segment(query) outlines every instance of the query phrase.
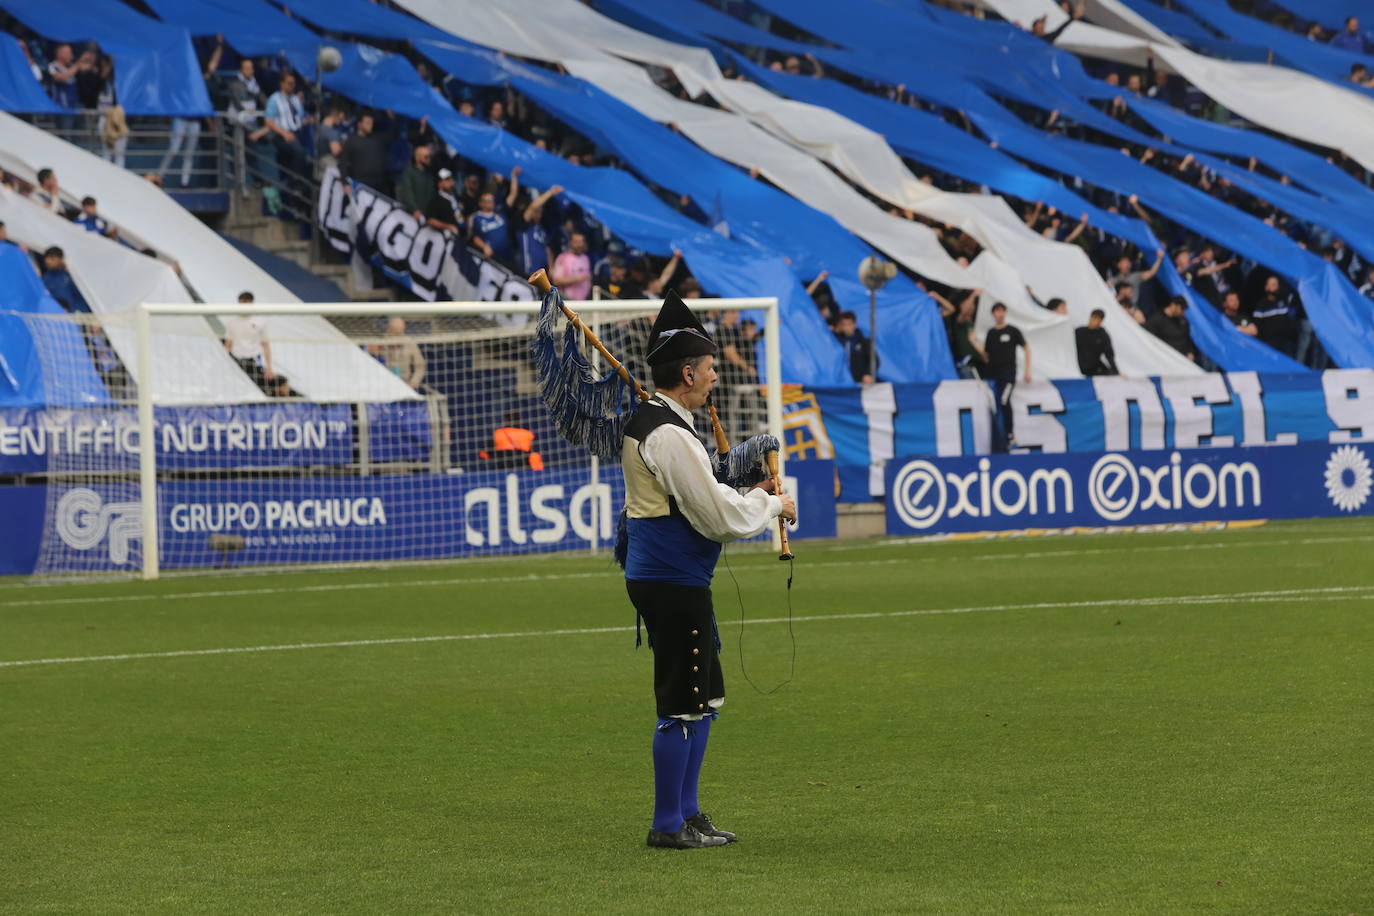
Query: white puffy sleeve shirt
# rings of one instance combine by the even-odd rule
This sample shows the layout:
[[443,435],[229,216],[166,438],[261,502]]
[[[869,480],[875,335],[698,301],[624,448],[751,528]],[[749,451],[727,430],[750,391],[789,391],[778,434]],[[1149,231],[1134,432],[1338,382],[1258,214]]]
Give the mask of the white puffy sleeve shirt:
[[[782,511],[780,499],[759,489],[752,489],[743,494],[715,479],[709,457],[696,435],[673,424],[662,424],[646,437],[640,448],[645,464],[663,485],[693,528],[706,537],[722,543],[754,536],[762,532]],[[657,400],[682,417],[689,425],[694,423],[692,414],[674,400],[660,396]]]

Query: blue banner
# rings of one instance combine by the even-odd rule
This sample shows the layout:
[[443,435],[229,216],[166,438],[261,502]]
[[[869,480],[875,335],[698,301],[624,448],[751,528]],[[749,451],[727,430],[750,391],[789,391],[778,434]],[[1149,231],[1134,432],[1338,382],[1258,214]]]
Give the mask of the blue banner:
[[[154,408],[159,470],[198,470],[255,467],[293,467],[348,464],[353,461],[354,429],[350,406],[288,402],[284,403]],[[137,469],[140,449],[137,410],[133,407],[0,409],[0,474],[23,474],[93,468],[115,471]],[[425,460],[428,456],[428,426],[424,430],[420,458],[409,457],[417,450],[412,406],[375,405],[390,414],[380,424],[373,447],[390,456],[373,460]]]
[[1374,515],[1372,445],[1306,445],[1166,451],[1141,451],[944,458],[913,458],[891,462],[887,469],[887,532],[892,535],[960,533],[1216,521]]
[[173,115],[187,117],[212,115],[214,111],[187,30],[147,17],[120,3],[107,3],[100,0],[64,0],[60,3],[11,0],[0,0],[0,8],[40,35],[58,42],[96,41],[114,59],[117,99],[129,115]]
[[[416,474],[361,477],[285,477],[162,481],[157,488],[162,569],[216,568],[290,564],[370,562],[467,557],[601,547],[610,549],[624,492],[621,475],[612,467],[595,486],[585,472],[577,483],[539,471],[487,471],[465,474]],[[136,485],[129,483],[84,483],[78,486],[0,487],[0,515],[10,522],[0,532],[0,573],[32,572],[41,550],[44,565],[66,571],[136,570],[142,562],[141,509]],[[831,461],[789,462],[786,483],[797,495],[803,518],[792,537],[800,539],[835,536],[834,470]]]
[[835,465],[832,460],[787,461],[783,475],[785,490],[797,499],[799,522],[788,529],[789,540],[837,537],[837,482]]

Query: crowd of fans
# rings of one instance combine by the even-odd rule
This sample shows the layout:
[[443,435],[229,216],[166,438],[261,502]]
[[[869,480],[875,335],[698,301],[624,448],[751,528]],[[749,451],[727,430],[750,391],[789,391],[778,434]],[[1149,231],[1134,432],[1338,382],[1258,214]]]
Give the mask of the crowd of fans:
[[[1167,256],[1187,285],[1242,332],[1316,370],[1333,365],[1315,335],[1299,294],[1282,275],[1226,249],[1221,241],[1204,237],[1144,208],[1137,196],[1119,194],[1030,162],[1025,165],[1067,186],[1105,210],[1141,218],[1166,247],[1147,252],[1092,225],[1087,214],[1064,214],[1037,201],[1008,199],[1031,229],[1047,238],[1084,248],[1123,312],[1203,368],[1216,368],[1191,340],[1187,299],[1170,294],[1157,274]],[[1159,148],[1126,142],[1051,111],[1002,98],[1003,104],[1025,122],[1050,134],[1108,146],[1260,220],[1336,265],[1362,294],[1374,300],[1374,268],[1331,230],[1293,217],[1274,204],[1244,190],[1187,154],[1178,158]],[[1143,70],[1109,62],[1084,60],[1089,73],[1120,89],[1121,95],[1096,104],[1111,117],[1144,134],[1165,138],[1124,104],[1131,95],[1161,100],[1198,118],[1234,124],[1240,120],[1181,77],[1155,66],[1151,57]],[[832,67],[828,73],[816,61],[743,46],[740,50],[776,70],[840,79],[867,92],[935,114],[975,136],[984,136],[963,112],[927,102],[900,85],[889,85],[854,77]],[[939,304],[947,322],[952,352],[962,374],[987,374],[987,361],[968,342],[974,308],[967,290],[951,289],[922,277],[915,277]],[[982,251],[976,240],[961,230],[878,201],[890,213],[934,228],[949,256],[965,266]],[[1331,37],[1274,7],[1264,7],[1268,15],[1307,31],[1308,37],[1350,50],[1371,47],[1352,16],[1343,31]],[[988,189],[911,161],[907,163],[923,181],[950,192],[986,193]],[[1322,156],[1365,185],[1374,184],[1374,177],[1346,154],[1280,138]],[[1081,342],[1107,334],[1084,336],[1091,324],[1078,329],[1080,363],[1087,374],[1116,371],[1114,359],[1096,359],[1097,345],[1084,350]],[[771,15],[752,13],[750,21],[787,39],[813,41],[817,38]],[[1043,17],[1024,27],[1050,42],[1070,22],[1085,17],[1085,4],[1062,2],[1068,20],[1056,30],[1047,30]],[[1254,158],[1217,157],[1286,185],[1291,181]],[[941,5],[973,16],[987,15],[980,5],[952,0]],[[834,326],[840,315],[822,288],[818,303]],[[1058,312],[1059,299],[1041,304]],[[854,367],[856,381],[868,374]]]
[[[305,179],[334,164],[344,176],[393,197],[419,220],[462,238],[476,252],[523,275],[544,267],[569,298],[658,296],[671,285],[688,297],[704,294],[678,253],[664,260],[629,246],[557,187],[527,187],[518,167],[505,174],[489,172],[444,141],[424,118],[414,122],[387,111],[357,110],[344,99],[310,92],[282,58],[242,57],[220,37],[195,40],[212,101],[241,127],[257,175],[286,194],[309,194]],[[1166,257],[1193,290],[1241,331],[1316,369],[1330,365],[1295,290],[1279,275],[1226,249],[1221,240],[1205,238],[1146,210],[1136,197],[1094,187],[1073,176],[1030,165],[1109,211],[1145,219],[1165,247],[1145,252],[1091,224],[1087,216],[1062,213],[1039,202],[1009,198],[1032,230],[1048,238],[1084,248],[1123,312],[1205,369],[1213,366],[1190,340],[1187,299],[1170,295],[1158,275]],[[1269,202],[1247,193],[1188,155],[1178,159],[1160,148],[1131,144],[1050,111],[1004,99],[1008,109],[1037,129],[1113,148],[1261,220],[1337,265],[1363,294],[1374,299],[1374,268],[1329,230],[1295,218]],[[474,87],[443,73],[406,42],[377,42],[412,61],[418,73],[463,115],[505,130],[579,166],[622,166],[620,160],[509,87]],[[99,109],[103,134],[117,106],[110,59],[97,48],[44,43],[9,20],[34,68],[62,107]],[[1142,69],[1087,61],[1088,70],[1122,93],[1099,104],[1104,112],[1143,133],[1160,136],[1123,102],[1132,94],[1159,99],[1201,118],[1232,122],[1231,114],[1181,78],[1150,62]],[[971,333],[981,291],[954,289],[911,274],[939,305],[960,374],[991,376],[986,343]],[[980,132],[964,113],[927,102],[901,86],[875,83],[823,65],[814,55],[787,55],[749,46],[735,50],[777,70],[837,80],[932,113],[977,136]],[[856,326],[855,316],[838,306],[821,271],[806,287],[842,345],[855,381],[875,381],[872,344]],[[181,156],[180,184],[186,185],[201,125],[195,119],[173,119],[171,144],[156,178],[171,179]],[[1117,371],[1110,340],[1098,317],[1078,330],[1080,363],[1090,375]],[[875,200],[893,214],[932,227],[952,258],[965,266],[981,253],[979,242],[965,232]],[[718,0],[715,5],[790,40],[820,39],[746,3]],[[1368,48],[1355,18],[1334,36],[1289,15],[1289,26],[1342,49]],[[667,203],[705,227],[713,222],[698,201],[646,182]],[[957,177],[909,162],[922,180],[947,191],[987,191]],[[643,321],[623,321],[609,333],[631,354],[647,331]],[[745,383],[756,377],[741,345],[733,345],[726,379]],[[1314,150],[1368,185],[1372,176],[1339,151]],[[649,75],[680,98],[690,97],[669,71],[650,66]],[[1235,165],[1286,183],[1288,179],[1252,158]],[[976,4],[950,0],[940,4],[973,15],[987,15]],[[1026,28],[1049,41],[1056,36],[1038,19]],[[1084,5],[1064,2],[1070,21],[1084,16]],[[1044,307],[1067,313],[1064,301],[1051,298]],[[736,327],[723,316],[710,316],[720,329]],[[714,106],[708,95],[693,101]]]

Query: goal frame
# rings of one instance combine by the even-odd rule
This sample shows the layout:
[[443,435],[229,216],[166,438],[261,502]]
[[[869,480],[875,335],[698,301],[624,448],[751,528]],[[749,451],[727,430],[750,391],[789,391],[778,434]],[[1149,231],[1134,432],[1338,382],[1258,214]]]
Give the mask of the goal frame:
[[[542,303],[538,300],[505,301],[384,303],[354,302],[306,303],[140,303],[135,310],[135,328],[137,343],[137,412],[140,443],[155,443],[155,404],[152,396],[154,368],[151,354],[152,316],[195,316],[208,319],[225,315],[402,316],[426,317],[456,315],[523,314],[538,316]],[[783,436],[780,340],[781,324],[776,296],[740,298],[703,298],[684,301],[694,313],[732,309],[764,312],[765,401],[768,431],[781,441]],[[148,580],[161,577],[157,480],[157,449],[139,446],[139,490],[142,548],[141,578]],[[570,300],[567,304],[595,326],[596,319],[603,314],[656,312],[662,304],[660,299],[613,300],[613,299]],[[779,474],[785,473],[786,448],[778,452]],[[597,474],[596,460],[593,456],[592,475]]]

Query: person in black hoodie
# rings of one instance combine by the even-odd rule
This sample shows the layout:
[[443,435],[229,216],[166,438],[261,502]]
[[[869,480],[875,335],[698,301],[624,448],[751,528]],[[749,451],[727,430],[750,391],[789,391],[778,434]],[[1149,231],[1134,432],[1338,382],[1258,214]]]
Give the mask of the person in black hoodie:
[[1076,329],[1075,333],[1079,369],[1086,376],[1118,375],[1119,371],[1115,362],[1113,345],[1109,333],[1102,325],[1105,318],[1105,311],[1096,308],[1091,314],[1087,325]]
[[1190,334],[1190,325],[1184,313],[1187,307],[1186,300],[1180,296],[1172,296],[1162,310],[1153,314],[1146,323],[1147,330],[1190,359],[1196,361],[1196,352]]

